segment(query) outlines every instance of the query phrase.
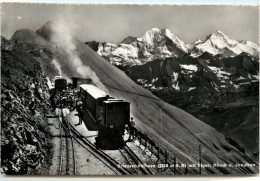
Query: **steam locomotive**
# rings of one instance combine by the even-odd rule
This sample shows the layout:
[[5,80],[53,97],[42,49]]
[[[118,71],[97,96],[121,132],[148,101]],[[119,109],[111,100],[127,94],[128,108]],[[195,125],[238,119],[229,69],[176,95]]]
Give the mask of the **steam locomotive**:
[[[105,92],[101,90],[95,86],[91,84],[79,84],[79,98],[82,103],[83,113],[83,120],[89,131],[98,131],[98,137],[96,137],[96,144],[99,148],[104,149],[117,149],[123,147],[124,141],[122,137],[124,134],[125,129],[129,126],[130,116],[130,103],[126,101],[114,98],[110,96]],[[60,90],[65,90],[64,87],[66,87],[66,79],[60,77],[55,80],[55,89]]]
[[60,76],[55,76],[54,79],[54,86],[57,91],[61,91],[66,89],[67,85],[67,81],[64,77]]

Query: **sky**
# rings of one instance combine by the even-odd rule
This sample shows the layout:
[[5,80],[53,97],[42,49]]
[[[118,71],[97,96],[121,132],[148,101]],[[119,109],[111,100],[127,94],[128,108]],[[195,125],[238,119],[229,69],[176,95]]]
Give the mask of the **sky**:
[[2,4],[1,9],[1,27],[2,35],[9,39],[13,35],[16,30],[24,28],[30,29],[34,31],[38,29],[50,20],[55,22],[57,19],[65,21],[74,36],[83,41],[93,41],[118,43],[128,36],[140,37],[148,30],[154,27],[161,28],[168,28],[180,39],[188,43],[194,42],[198,39],[205,39],[207,35],[219,30],[223,32],[229,37],[240,40],[248,40],[258,44],[259,30],[259,9],[255,6],[230,6],[210,5],[206,6],[182,5],[104,5],[68,5],[46,4],[27,4],[13,3],[11,4]]

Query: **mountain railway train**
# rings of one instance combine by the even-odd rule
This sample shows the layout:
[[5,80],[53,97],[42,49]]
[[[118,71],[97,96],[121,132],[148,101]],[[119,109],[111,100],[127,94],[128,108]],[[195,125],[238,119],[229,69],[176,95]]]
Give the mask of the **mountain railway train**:
[[[113,98],[106,94],[106,93],[95,86],[90,84],[83,84],[79,86],[80,88],[80,98],[83,105],[83,120],[88,126],[90,122],[91,123],[96,125],[98,132],[99,130],[99,135],[96,139],[96,144],[101,148],[108,148],[112,149],[113,147],[117,147],[123,145],[123,141],[122,137],[126,128],[129,126],[130,114],[130,103],[125,101]],[[91,118],[93,119],[89,119],[89,115]]]
[[[91,84],[81,84],[76,87],[79,87],[78,97],[82,103],[82,108],[83,114],[82,119],[89,131],[98,131],[98,137],[96,137],[96,146],[102,149],[115,149],[122,148],[124,144],[123,136],[126,128],[128,128],[130,123],[130,103],[126,101],[114,98],[108,95],[108,94],[97,87]],[[66,84],[66,78],[58,77],[55,81],[55,89],[58,91],[63,91]]]
[[64,77],[60,76],[55,76],[54,79],[54,86],[57,91],[61,91],[66,89],[67,85],[67,81]]

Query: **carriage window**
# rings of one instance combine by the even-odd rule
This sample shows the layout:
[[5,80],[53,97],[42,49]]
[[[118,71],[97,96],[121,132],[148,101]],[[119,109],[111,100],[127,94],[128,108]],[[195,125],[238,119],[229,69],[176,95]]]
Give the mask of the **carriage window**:
[[112,104],[108,104],[108,110],[113,110],[113,105]]

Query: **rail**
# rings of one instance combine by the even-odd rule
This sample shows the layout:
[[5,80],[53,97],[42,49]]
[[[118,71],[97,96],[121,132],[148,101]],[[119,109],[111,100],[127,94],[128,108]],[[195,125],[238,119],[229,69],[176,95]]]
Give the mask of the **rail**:
[[66,134],[68,134],[71,141],[72,147],[73,165],[73,175],[76,175],[76,165],[75,150],[73,141],[71,133],[68,129],[71,129],[69,128],[67,129],[65,125],[62,123],[66,123],[66,122],[63,116],[62,109],[61,112],[61,121],[59,118],[60,132],[60,160],[59,173],[57,174],[61,175],[62,173],[63,154],[63,149],[62,147],[63,143],[62,128],[64,131],[66,142],[66,158],[67,156],[66,165],[66,174],[69,174],[69,165],[68,167],[69,161],[69,153],[68,142]]
[[75,136],[72,137],[82,146],[86,149],[94,156],[97,158],[109,168],[114,171],[117,175],[121,174],[125,175],[132,174],[132,172],[124,168],[119,167],[120,164],[119,163],[104,152],[101,150],[95,147],[90,141],[83,137],[81,135],[73,126],[69,123],[72,129],[71,131]]

